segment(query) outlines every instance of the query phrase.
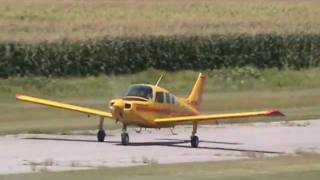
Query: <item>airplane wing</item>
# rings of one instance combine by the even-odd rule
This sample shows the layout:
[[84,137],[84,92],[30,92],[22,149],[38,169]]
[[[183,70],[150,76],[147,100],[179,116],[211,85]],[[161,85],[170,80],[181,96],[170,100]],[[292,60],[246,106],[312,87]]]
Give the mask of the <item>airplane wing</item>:
[[279,111],[275,110],[271,111],[264,111],[250,112],[236,113],[224,114],[206,115],[186,116],[177,117],[167,118],[159,118],[154,120],[154,122],[161,124],[176,123],[200,121],[218,120],[227,119],[246,118],[252,117],[267,116],[285,116],[284,114]]
[[72,105],[54,101],[50,100],[42,99],[34,97],[23,95],[16,95],[16,99],[19,100],[27,102],[49,106],[57,108],[69,110],[84,113],[90,115],[94,115],[104,117],[112,118],[112,114],[111,113],[99,110],[88,108]]

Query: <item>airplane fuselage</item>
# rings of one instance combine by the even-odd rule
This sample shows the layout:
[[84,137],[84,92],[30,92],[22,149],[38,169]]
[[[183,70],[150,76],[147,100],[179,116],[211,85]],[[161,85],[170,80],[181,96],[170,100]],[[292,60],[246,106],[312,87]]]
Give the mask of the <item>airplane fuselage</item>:
[[[144,86],[148,87],[152,89],[152,94],[150,98],[145,98],[134,96],[126,96],[120,99],[111,100],[109,104],[112,115],[119,121],[125,124],[129,125],[133,125],[141,127],[155,128],[166,127],[170,127],[174,124],[164,124],[160,125],[154,122],[154,119],[160,118],[197,115],[199,112],[197,109],[188,104],[186,99],[177,98],[164,89],[156,86],[150,85],[133,85],[136,86]],[[164,99],[159,102],[159,98],[157,98],[162,92]]]

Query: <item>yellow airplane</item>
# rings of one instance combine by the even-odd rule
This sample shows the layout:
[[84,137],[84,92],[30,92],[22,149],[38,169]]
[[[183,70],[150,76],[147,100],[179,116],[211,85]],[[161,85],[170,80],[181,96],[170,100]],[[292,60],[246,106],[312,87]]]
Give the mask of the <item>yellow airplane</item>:
[[177,125],[188,122],[192,123],[193,129],[191,136],[191,146],[197,148],[199,143],[199,139],[196,135],[197,131],[198,123],[202,121],[208,121],[226,119],[244,118],[262,116],[283,116],[285,115],[278,110],[223,114],[205,115],[200,115],[200,106],[202,94],[206,79],[206,76],[200,73],[190,94],[187,98],[178,98],[165,89],[158,86],[162,76],[159,79],[155,85],[145,84],[138,84],[130,86],[125,96],[121,98],[112,100],[109,103],[110,112],[72,105],[54,101],[22,95],[16,95],[16,99],[18,100],[59,108],[79,112],[100,117],[99,130],[97,134],[97,138],[99,142],[103,142],[106,135],[104,128],[104,118],[112,119],[123,124],[121,139],[121,143],[126,146],[129,142],[129,136],[127,132],[127,126],[130,125],[147,128],[172,128]]

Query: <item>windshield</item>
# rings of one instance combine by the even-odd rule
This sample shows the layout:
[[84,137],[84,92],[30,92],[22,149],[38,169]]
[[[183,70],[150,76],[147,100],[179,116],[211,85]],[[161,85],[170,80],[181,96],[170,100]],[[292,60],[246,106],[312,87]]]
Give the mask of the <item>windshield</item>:
[[152,90],[152,88],[148,86],[139,85],[135,85],[130,87],[129,87],[128,91],[125,96],[132,96],[141,97],[147,99],[152,99],[153,95]]

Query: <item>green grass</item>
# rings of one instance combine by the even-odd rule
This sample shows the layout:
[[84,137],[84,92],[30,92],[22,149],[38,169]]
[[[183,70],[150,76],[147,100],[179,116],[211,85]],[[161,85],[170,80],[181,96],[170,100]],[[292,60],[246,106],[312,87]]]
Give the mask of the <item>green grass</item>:
[[315,154],[307,154],[302,156],[286,156],[268,159],[241,160],[218,162],[193,163],[166,165],[153,165],[133,167],[117,168],[103,168],[95,170],[72,171],[64,172],[46,172],[31,174],[24,174],[3,176],[0,178],[4,180],[27,179],[35,180],[40,179],[48,180],[59,179],[89,179],[93,180],[102,178],[107,179],[135,179],[139,180],[150,179],[158,180],[169,179],[208,179],[231,180],[253,180],[257,179],[262,180],[302,180],[300,179],[317,180],[320,178],[320,156]]
[[[108,97],[112,98],[121,96],[125,93],[129,85],[139,83],[146,83],[155,84],[161,74],[166,73],[158,70],[151,69],[135,74],[112,76],[106,76],[79,78],[56,78],[34,77],[0,79],[0,99],[3,101],[12,101],[12,95],[19,93],[35,94],[41,96],[59,98],[66,99],[64,98],[76,99],[81,97],[81,99],[92,98],[104,98]],[[226,69],[205,71],[203,73],[208,75],[205,92],[208,94],[214,94],[224,92],[269,91],[287,91],[313,89],[320,88],[320,68],[314,68],[298,70],[285,70],[271,69],[261,70],[249,67],[242,68]],[[167,72],[159,85],[164,87],[174,93],[183,96],[187,95],[193,86],[199,72],[191,71],[180,71],[176,72]]]
[[37,42],[46,40],[53,41],[65,39],[72,40],[81,40],[91,38],[98,38],[106,36],[113,37],[155,35],[200,35],[223,34],[257,34],[266,33],[289,34],[312,33],[319,33],[320,25],[320,3],[316,0],[295,1],[285,0],[271,1],[241,0],[216,1],[206,0],[201,1],[193,0],[169,0],[157,1],[135,0],[107,1],[93,0],[89,1],[79,0],[54,1],[44,0],[30,0],[26,1],[14,0],[0,0],[0,41],[18,41]]
[[[19,102],[15,101],[15,93],[21,93],[51,99],[56,99],[61,101],[84,106],[96,108],[108,111],[107,103],[110,99],[123,96],[128,86],[133,83],[155,83],[161,71],[149,70],[133,75],[107,76],[80,78],[68,78],[64,79],[48,78],[22,78],[4,79],[0,80],[0,134],[28,132],[45,133],[67,132],[71,130],[82,129],[96,129],[98,122],[98,117],[92,117],[89,118],[85,115],[73,112],[51,109],[46,107]],[[299,71],[287,70],[280,71],[271,69],[267,70],[258,70],[250,68],[243,69],[229,69],[206,72],[208,79],[205,91],[203,106],[203,113],[217,113],[247,111],[267,109],[279,109],[287,114],[286,120],[314,119],[320,117],[320,68],[303,70]],[[168,73],[164,78],[160,85],[170,90],[175,94],[182,97],[187,95],[191,89],[197,76],[197,72],[187,71],[172,73]],[[106,122],[106,128],[110,129],[120,127],[111,120]],[[258,119],[270,121],[272,119]]]

